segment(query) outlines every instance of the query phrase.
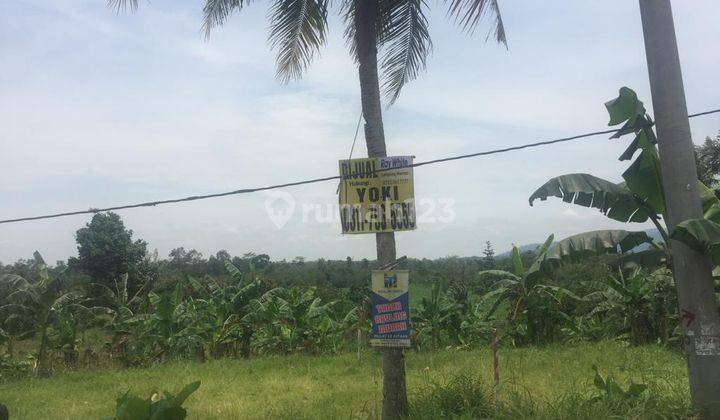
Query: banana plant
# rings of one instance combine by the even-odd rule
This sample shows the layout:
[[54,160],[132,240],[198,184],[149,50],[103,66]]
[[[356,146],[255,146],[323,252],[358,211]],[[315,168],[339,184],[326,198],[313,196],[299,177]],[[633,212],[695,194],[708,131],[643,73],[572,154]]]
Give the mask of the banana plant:
[[139,297],[145,286],[141,287],[135,295],[131,297],[128,291],[128,274],[124,274],[114,281],[114,287],[110,287],[104,284],[96,283],[88,285],[92,288],[94,297],[90,302],[94,305],[90,309],[95,314],[109,317],[105,325],[111,335],[110,348],[113,356],[128,363],[127,354],[130,337],[134,334],[136,325],[135,310],[139,303]]
[[[583,173],[566,174],[550,179],[529,197],[530,206],[538,199],[543,201],[550,197],[557,197],[568,203],[594,208],[613,220],[640,223],[650,220],[663,238],[663,244],[653,243],[650,249],[637,252],[627,258],[650,269],[665,265],[670,268],[670,237],[666,223],[666,204],[662,186],[662,177],[657,146],[657,139],[652,128],[653,121],[634,91],[622,86],[617,97],[605,104],[610,117],[609,125],[622,127],[610,138],[614,139],[633,133],[634,139],[618,159],[622,161],[634,160],[622,175],[624,182],[616,183]],[[671,237],[677,239],[698,250],[713,256],[716,264],[720,263],[720,203],[715,191],[698,181],[701,202],[704,214],[702,218],[680,222]]]
[[112,316],[112,323],[120,323],[134,316],[134,312],[132,308],[137,305],[140,294],[144,287],[141,287],[135,295],[130,298],[128,290],[128,274],[124,274],[114,281],[114,289],[104,284],[96,283],[89,285],[94,288],[96,297],[94,301],[98,306],[96,307],[104,309]]
[[566,202],[598,209],[609,218],[623,222],[644,222],[650,219],[667,242],[667,231],[660,223],[666,212],[658,152],[656,146],[657,140],[652,128],[653,123],[644,106],[634,91],[626,87],[622,87],[619,92],[619,96],[605,104],[610,117],[609,126],[623,125],[610,139],[615,139],[627,134],[634,134],[634,139],[618,160],[624,161],[635,159],[622,175],[624,182],[615,183],[587,174],[580,173],[563,175],[551,179],[533,193],[529,200],[531,207],[536,199],[545,200],[552,195]]
[[195,293],[198,297],[195,301],[198,306],[198,312],[204,315],[205,321],[204,325],[210,346],[210,353],[216,357],[225,356],[235,350],[235,345],[239,343],[242,356],[248,358],[251,352],[251,341],[254,332],[252,326],[243,319],[248,313],[248,306],[251,300],[258,298],[267,290],[267,285],[256,272],[251,263],[249,273],[244,274],[229,261],[225,261],[225,266],[231,278],[225,281],[208,276],[202,282],[190,276],[189,281]]
[[454,328],[453,318],[457,318],[459,314],[460,306],[447,298],[442,292],[442,283],[437,281],[432,286],[429,298],[424,296],[419,305],[414,311],[412,318],[413,324],[413,329],[417,334],[419,340],[428,340],[431,348],[436,349],[440,346],[441,336],[443,332],[452,332]]
[[186,385],[176,396],[166,391],[161,394],[153,390],[150,396],[144,399],[132,394],[128,391],[117,399],[116,404],[116,411],[114,416],[105,417],[104,420],[182,420],[186,418],[187,414],[187,410],[181,406],[188,397],[198,389],[200,385],[200,380]]
[[[503,303],[507,303],[509,310],[507,319],[532,341],[537,342],[543,341],[548,336],[558,320],[566,318],[560,309],[560,305],[565,297],[580,299],[572,292],[564,288],[549,283],[550,275],[549,253],[554,241],[554,235],[550,235],[537,251],[535,259],[529,267],[524,266],[519,250],[514,245],[511,252],[512,272],[503,270],[484,270],[478,273],[481,279],[496,280],[496,288],[484,295],[482,299],[490,302],[486,317],[492,316]],[[554,246],[559,259],[562,254],[561,247],[556,244]]]
[[[0,310],[0,340],[5,344],[8,355],[13,358],[14,352],[14,344],[19,341],[29,338],[34,334],[34,329],[30,320],[22,316],[22,312],[18,311],[4,310]],[[19,275],[11,274],[0,274],[0,309],[11,302],[6,298],[16,291],[28,287],[28,281]]]
[[490,342],[493,329],[505,331],[507,326],[508,320],[495,316],[488,316],[487,302],[480,299],[472,302],[466,314],[462,319],[458,336],[458,340],[462,346],[469,347],[476,345],[485,345]]
[[260,297],[251,301],[249,307],[249,314],[243,319],[253,324],[257,330],[257,339],[254,344],[261,350],[279,353],[290,353],[296,351],[303,351],[316,353],[328,348],[336,350],[336,341],[342,333],[342,324],[332,319],[331,309],[335,302],[323,303],[320,298],[316,297],[314,287],[303,291],[296,289],[275,288],[267,292]]
[[50,372],[48,352],[49,343],[48,330],[58,319],[60,312],[64,310],[87,310],[82,304],[84,295],[81,290],[71,287],[62,274],[56,278],[51,278],[46,265],[41,255],[36,250],[34,257],[38,273],[38,282],[21,281],[15,278],[18,288],[6,298],[9,303],[0,307],[0,316],[16,315],[28,320],[33,327],[33,332],[40,336],[39,345],[36,356],[36,371],[39,376],[47,376]]
[[657,338],[667,342],[669,331],[669,314],[674,305],[672,277],[667,269],[662,268],[650,273],[640,267],[635,267],[629,271],[618,268],[616,274],[607,277],[596,283],[598,291],[590,293],[585,298],[595,304],[594,309],[588,314],[588,318],[599,316],[605,319],[613,317],[619,319],[629,333],[631,343],[637,345],[646,344]]
[[154,311],[140,316],[144,322],[146,332],[142,340],[147,342],[149,340],[156,348],[152,354],[153,358],[164,360],[176,356],[186,356],[199,354],[205,341],[203,334],[202,319],[193,298],[186,299],[184,293],[184,282],[178,282],[173,290],[160,293],[151,292],[148,296]]
[[340,322],[341,324],[340,328],[343,332],[344,338],[351,339],[354,334],[356,338],[358,359],[360,359],[361,350],[363,343],[363,334],[368,335],[371,329],[371,302],[368,296],[357,301],[355,306],[348,311]]
[[82,322],[80,318],[85,311],[80,312],[68,307],[63,307],[58,311],[56,320],[51,331],[48,335],[49,339],[49,346],[53,349],[58,351],[62,354],[64,362],[68,366],[75,366],[78,360],[78,345],[81,341],[78,335],[78,331],[81,327]]

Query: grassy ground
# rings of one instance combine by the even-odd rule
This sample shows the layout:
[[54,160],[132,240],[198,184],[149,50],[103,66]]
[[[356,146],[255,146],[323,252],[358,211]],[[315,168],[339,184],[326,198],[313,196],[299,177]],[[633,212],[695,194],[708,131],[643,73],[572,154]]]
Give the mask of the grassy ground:
[[[248,361],[238,360],[220,360],[203,363],[191,362],[177,362],[144,369],[74,372],[62,374],[49,379],[28,379],[0,385],[0,400],[8,406],[12,419],[92,419],[112,414],[116,397],[129,389],[144,396],[154,389],[175,391],[185,384],[198,379],[202,381],[201,388],[185,403],[191,419],[288,418],[374,418],[378,416],[382,382],[379,357],[369,350],[359,362],[354,354],[326,357],[291,356],[262,358]],[[651,384],[654,392],[685,406],[688,402],[686,373],[683,359],[679,355],[657,347],[629,348],[617,343],[598,343],[573,346],[553,346],[541,348],[505,349],[501,351],[502,394],[527,395],[538,408],[537,413],[545,413],[560,396],[592,389],[592,365],[597,365],[604,374],[611,373],[624,385],[630,380]],[[407,356],[407,376],[411,399],[418,400],[418,391],[433,381],[444,381],[462,373],[489,383],[490,376],[490,354],[484,350],[466,351],[445,350],[433,353],[418,354],[409,352]]]

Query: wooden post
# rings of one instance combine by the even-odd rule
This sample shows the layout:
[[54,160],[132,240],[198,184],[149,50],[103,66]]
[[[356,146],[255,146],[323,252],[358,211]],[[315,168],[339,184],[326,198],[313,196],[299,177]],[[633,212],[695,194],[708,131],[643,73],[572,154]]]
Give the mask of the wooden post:
[[[696,168],[671,7],[669,0],[639,0],[653,107],[655,116],[664,192],[667,209],[667,224],[670,234],[674,231],[676,225],[683,220],[703,217],[699,194]],[[673,240],[671,246],[673,272],[677,288],[688,367],[690,388],[693,403],[704,419],[720,419],[720,321],[711,272],[712,266],[709,258],[691,249],[680,242]]]
[[498,355],[497,328],[492,328],[491,339],[492,360],[493,372],[493,380],[495,393],[497,394],[499,390],[500,384],[499,360]]
[[361,346],[362,336],[360,328],[360,326],[358,326],[357,335],[357,353],[358,363],[361,359]]

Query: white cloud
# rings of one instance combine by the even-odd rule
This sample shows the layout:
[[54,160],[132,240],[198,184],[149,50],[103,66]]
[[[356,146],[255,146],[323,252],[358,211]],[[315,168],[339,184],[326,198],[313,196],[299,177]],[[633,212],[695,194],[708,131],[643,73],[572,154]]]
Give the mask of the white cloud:
[[571,217],[575,217],[575,218],[580,216],[576,210],[570,208],[568,209],[562,211],[564,212],[560,213],[564,216]]

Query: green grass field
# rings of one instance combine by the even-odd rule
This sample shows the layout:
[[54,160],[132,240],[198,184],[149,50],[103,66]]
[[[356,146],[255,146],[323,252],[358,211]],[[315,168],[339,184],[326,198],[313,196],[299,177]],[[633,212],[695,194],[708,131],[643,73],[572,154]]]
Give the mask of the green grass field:
[[[202,387],[185,403],[191,419],[287,418],[378,418],[382,381],[379,357],[375,352],[367,351],[358,362],[356,354],[321,357],[296,356],[259,358],[252,360],[219,360],[202,363],[184,361],[142,369],[69,372],[47,379],[28,379],[0,385],[0,401],[8,406],[13,419],[93,419],[112,414],[116,398],[129,389],[145,397],[152,389],[175,391],[185,384],[200,379]],[[604,374],[612,373],[624,387],[631,380],[650,385],[653,393],[677,405],[687,407],[689,400],[684,360],[680,355],[658,347],[631,348],[618,343],[609,342],[572,346],[557,345],[541,348],[501,349],[501,398],[509,400],[522,395],[526,404],[532,405],[533,416],[551,418],[557,400],[563,396],[593,392],[591,365],[597,365]],[[418,392],[433,382],[442,382],[461,374],[491,382],[490,353],[482,350],[468,351],[446,350],[433,353],[407,353],[407,374],[410,399],[417,404],[422,402]]]

